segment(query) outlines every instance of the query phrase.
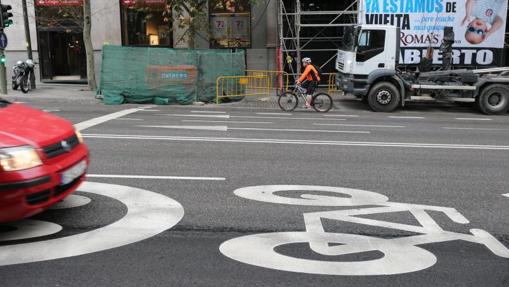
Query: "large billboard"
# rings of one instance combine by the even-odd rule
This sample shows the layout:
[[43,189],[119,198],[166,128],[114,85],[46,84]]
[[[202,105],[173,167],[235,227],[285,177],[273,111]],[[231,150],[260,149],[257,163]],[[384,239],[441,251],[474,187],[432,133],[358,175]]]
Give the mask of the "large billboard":
[[[359,12],[359,20],[361,24],[395,25],[401,28],[400,40],[401,44],[401,64],[417,64],[423,56],[427,54],[428,47],[438,48],[442,43],[444,27],[453,27],[455,36],[453,47],[453,65],[466,66],[497,66],[502,64],[502,60],[506,25],[508,0],[363,0],[360,5]],[[441,64],[441,55],[438,49],[433,50],[433,64]]]

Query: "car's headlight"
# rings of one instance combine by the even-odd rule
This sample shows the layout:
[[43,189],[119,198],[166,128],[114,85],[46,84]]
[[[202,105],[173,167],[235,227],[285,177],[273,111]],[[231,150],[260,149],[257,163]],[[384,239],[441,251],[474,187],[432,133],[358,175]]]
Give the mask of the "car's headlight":
[[6,148],[0,149],[0,171],[14,171],[26,169],[42,165],[42,162],[40,158],[35,149],[29,146],[21,146],[23,147]]
[[80,144],[83,144],[84,142],[83,137],[81,133],[82,132],[76,131],[75,133],[78,139]]

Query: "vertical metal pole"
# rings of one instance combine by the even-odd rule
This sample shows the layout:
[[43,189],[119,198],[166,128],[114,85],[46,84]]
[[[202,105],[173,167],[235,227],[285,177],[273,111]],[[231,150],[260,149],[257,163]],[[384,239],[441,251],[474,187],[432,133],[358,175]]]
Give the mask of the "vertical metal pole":
[[300,39],[301,19],[301,2],[300,0],[296,0],[296,10],[295,23],[296,39],[296,43],[297,63],[297,69],[296,73],[300,75],[301,69],[301,46]]
[[[6,95],[7,95],[7,87],[6,74],[6,70],[5,63],[4,62],[0,62],[0,93]],[[4,53],[4,49],[0,49],[0,57],[3,58],[5,54]]]
[[[0,62],[0,93],[6,95],[7,95],[7,87],[6,74],[6,70],[5,63],[1,61]],[[3,30],[4,25],[3,24],[3,18],[1,14],[0,16],[0,32],[3,32],[4,28]],[[0,49],[0,59],[3,59],[5,54],[4,53],[4,49]],[[0,0],[0,5],[2,4]]]
[[[25,30],[25,34],[27,53],[28,59],[33,60],[32,48],[31,41],[30,29],[29,24],[27,9],[27,4],[26,0],[22,0],[23,10],[24,24]],[[34,89],[36,88],[35,75],[33,72],[30,75],[31,88]]]

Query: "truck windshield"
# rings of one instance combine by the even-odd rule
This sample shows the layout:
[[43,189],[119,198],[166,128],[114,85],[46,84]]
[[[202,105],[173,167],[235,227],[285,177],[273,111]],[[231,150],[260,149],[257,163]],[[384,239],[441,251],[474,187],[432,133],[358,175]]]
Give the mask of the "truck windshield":
[[341,49],[345,51],[355,51],[357,30],[353,27],[345,27],[344,32],[343,40]]

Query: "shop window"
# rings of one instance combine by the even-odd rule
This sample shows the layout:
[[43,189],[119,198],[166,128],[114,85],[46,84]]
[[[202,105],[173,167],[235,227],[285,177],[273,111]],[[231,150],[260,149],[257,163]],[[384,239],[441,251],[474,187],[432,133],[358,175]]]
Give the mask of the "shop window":
[[122,44],[128,46],[163,46],[172,47],[171,11],[167,8],[165,0],[121,0]]
[[251,8],[248,0],[211,0],[209,3],[210,27],[211,35],[210,48],[251,48]]

